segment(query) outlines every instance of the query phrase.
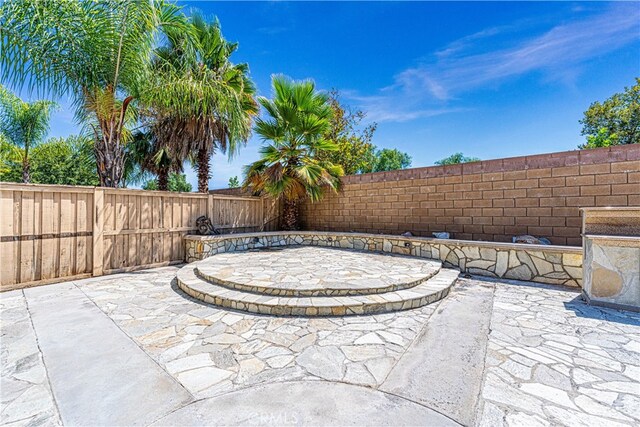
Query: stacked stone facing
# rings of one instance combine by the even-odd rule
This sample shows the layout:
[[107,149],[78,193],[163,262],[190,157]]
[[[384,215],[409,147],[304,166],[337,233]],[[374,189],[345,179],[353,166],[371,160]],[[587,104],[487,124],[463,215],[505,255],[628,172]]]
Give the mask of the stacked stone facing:
[[636,311],[640,311],[640,208],[622,207],[582,209],[583,214],[584,264],[584,281],[583,294],[586,300],[592,304]]
[[445,267],[458,269],[462,272],[490,277],[538,282],[548,284],[578,287],[582,285],[582,248],[550,245],[536,245],[415,237],[407,237],[375,234],[309,231],[246,233],[214,236],[201,236],[189,235],[185,237],[185,262],[194,262],[221,253],[239,250],[296,245],[342,248],[413,256],[441,261]]
[[382,293],[342,296],[286,297],[237,290],[203,280],[196,273],[198,263],[181,268],[177,275],[178,286],[189,295],[204,302],[227,308],[260,314],[284,316],[333,316],[375,314],[417,308],[440,300],[446,296],[457,279],[460,272],[452,269],[441,269],[434,276],[411,288]]

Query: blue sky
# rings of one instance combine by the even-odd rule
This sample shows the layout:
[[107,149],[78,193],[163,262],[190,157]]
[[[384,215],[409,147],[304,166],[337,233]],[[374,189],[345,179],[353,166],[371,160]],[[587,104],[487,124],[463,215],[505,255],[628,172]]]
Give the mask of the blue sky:
[[[435,161],[456,152],[487,159],[575,149],[582,140],[578,121],[591,102],[604,99],[630,85],[640,73],[640,3],[562,2],[535,3],[531,2],[179,2],[188,8],[196,7],[206,15],[219,17],[226,38],[240,43],[233,62],[247,62],[260,94],[270,97],[270,75],[280,72],[296,79],[313,78],[321,89],[339,89],[345,104],[368,112],[367,119],[379,123],[373,142],[380,147],[398,148],[412,155],[414,167],[433,165]],[[225,187],[230,176],[241,175],[241,167],[257,158],[261,141],[255,136],[231,163],[221,154],[213,158],[211,188]],[[60,100],[64,107],[54,115],[51,136],[62,136],[77,132],[71,109],[64,108],[65,100]],[[187,177],[196,187],[195,173],[187,166]]]

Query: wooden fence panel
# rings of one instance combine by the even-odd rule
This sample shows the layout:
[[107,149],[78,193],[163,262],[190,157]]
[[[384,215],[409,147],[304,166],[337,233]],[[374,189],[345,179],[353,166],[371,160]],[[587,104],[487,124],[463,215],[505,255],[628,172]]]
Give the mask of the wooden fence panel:
[[209,195],[213,199],[212,206],[212,210],[209,215],[213,223],[218,228],[225,232],[229,230],[258,231],[262,226],[262,199],[253,197],[217,195]]
[[39,185],[4,184],[0,185],[0,285],[2,290],[48,282],[62,277],[67,278],[88,277],[92,272],[92,219],[94,189],[90,187],[54,186]]
[[180,193],[119,189],[104,189],[105,195],[104,249],[103,270],[105,274],[126,271],[137,268],[165,265],[181,262],[184,258],[182,239],[184,235],[195,231],[196,217],[206,214],[208,194]]
[[67,186],[0,183],[0,291],[70,279],[106,274],[182,262],[184,258],[183,236],[196,230],[196,219],[202,215],[208,215],[216,227],[226,233],[277,229],[280,204],[271,200],[255,197],[191,193],[175,193],[155,191]]
[[262,231],[278,231],[280,224],[280,218],[282,214],[282,203],[280,200],[268,198],[263,198],[262,201]]

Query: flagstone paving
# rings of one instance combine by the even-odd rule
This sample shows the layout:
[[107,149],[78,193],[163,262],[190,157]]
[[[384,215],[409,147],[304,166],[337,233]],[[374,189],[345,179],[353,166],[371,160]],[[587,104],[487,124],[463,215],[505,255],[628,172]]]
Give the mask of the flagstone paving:
[[61,425],[58,413],[51,392],[46,372],[24,296],[21,291],[6,292],[0,295],[1,346],[0,397],[1,410],[0,415],[0,422],[4,425],[15,423],[19,425]]
[[[449,298],[414,310],[367,316],[312,318],[265,316],[231,311],[201,303],[187,296],[175,286],[176,267],[166,267],[133,273],[121,274],[72,282],[84,295],[87,304],[96,305],[115,325],[193,397],[192,401],[211,399],[212,404],[225,401],[222,396],[241,396],[254,390],[269,390],[268,384],[291,382],[297,384],[335,384],[338,397],[338,383],[358,385],[379,394],[385,391],[384,383],[403,358],[429,354],[429,348],[415,347],[429,341],[427,324],[447,325],[446,316],[454,316],[446,306],[456,296],[456,288],[480,286],[493,292],[491,309],[487,311],[490,333],[482,332],[487,350],[479,369],[481,389],[475,411],[474,425],[636,425],[640,420],[640,314],[591,307],[584,304],[575,290],[543,285],[496,282],[475,278],[461,278]],[[31,293],[25,290],[0,293],[2,328],[2,378],[0,423],[21,425],[54,425],[62,423],[54,402],[61,397],[56,383],[48,380],[46,366],[49,355],[41,353],[37,343],[38,325],[34,330],[28,310]],[[448,363],[453,366],[469,362],[452,351]],[[436,403],[430,408],[460,422],[464,422]],[[404,398],[398,408],[414,403],[410,397]],[[53,291],[68,283],[41,288]],[[249,423],[249,418],[235,417],[236,422]],[[365,412],[367,407],[353,407],[353,411]],[[400,401],[395,396],[383,404]]]
[[640,314],[593,307],[585,304],[577,293],[562,291],[552,287],[496,284],[482,395],[484,404],[478,423],[485,426],[508,425],[604,425],[611,426],[632,424],[637,425],[640,420]]
[[371,386],[381,383],[390,368],[406,349],[438,305],[428,306],[421,309],[397,313],[366,316],[319,318],[272,317],[229,311],[206,305],[184,296],[170,286],[171,276],[157,274],[147,278],[127,281],[127,289],[122,288],[123,280],[109,279],[81,287],[89,297],[151,356],[161,364],[199,399],[261,382],[319,379],[348,382]]
[[210,281],[234,288],[273,295],[292,296],[360,295],[386,292],[399,289],[410,288],[428,279],[438,272],[441,266],[441,262],[415,257],[331,248],[302,246],[275,248],[223,253],[197,263],[198,267],[198,275]]

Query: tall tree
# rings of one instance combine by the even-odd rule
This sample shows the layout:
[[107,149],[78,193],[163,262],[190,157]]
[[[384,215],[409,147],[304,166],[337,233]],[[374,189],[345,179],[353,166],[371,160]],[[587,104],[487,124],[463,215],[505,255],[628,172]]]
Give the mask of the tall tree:
[[20,150],[22,169],[22,182],[30,183],[30,150],[43,141],[48,133],[50,114],[56,104],[50,101],[41,100],[29,103],[23,101],[0,85],[0,132],[8,142],[22,149]]
[[411,166],[411,156],[408,154],[397,149],[389,149],[385,148],[376,152],[376,156],[374,165],[373,172],[389,171],[394,170],[405,169]]
[[254,97],[255,87],[248,75],[248,66],[244,64],[233,65],[230,61],[230,56],[237,48],[237,44],[226,41],[222,35],[219,22],[208,23],[197,13],[189,19],[194,37],[192,42],[179,33],[169,33],[167,45],[158,49],[154,77],[160,83],[152,83],[153,88],[144,95],[145,103],[153,113],[154,121],[151,131],[167,150],[168,156],[178,163],[190,158],[198,171],[198,191],[207,193],[210,174],[209,160],[216,149],[232,157],[250,136],[252,120],[259,110]]
[[319,155],[320,158],[342,166],[346,175],[369,172],[373,170],[375,162],[375,145],[371,142],[377,126],[375,122],[361,128],[361,122],[366,116],[365,112],[358,110],[353,111],[341,104],[338,92],[334,90],[329,93],[329,104],[333,112],[330,122],[330,128],[324,138],[336,144],[338,149],[334,151],[327,151]]
[[480,161],[480,159],[476,157],[470,157],[464,156],[464,154],[460,152],[457,152],[443,159],[434,162],[434,164],[439,165],[448,165],[465,163],[472,162]]
[[595,101],[584,113],[584,117],[580,121],[583,127],[581,134],[587,137],[587,143],[578,148],[594,148],[605,146],[640,143],[640,78],[636,78],[635,84],[630,87],[625,87],[623,93],[616,93],[602,103]]
[[293,81],[283,76],[273,76],[272,81],[273,99],[259,98],[260,103],[267,113],[269,117],[256,119],[255,131],[265,141],[269,141],[260,151],[262,158],[245,168],[245,187],[251,188],[255,192],[265,192],[274,197],[283,199],[283,228],[287,230],[297,230],[299,215],[299,202],[304,198],[309,198],[313,201],[319,200],[327,189],[338,191],[343,173],[342,167],[319,157],[323,152],[337,149],[336,144],[323,138],[330,129],[332,111],[327,95],[316,91],[313,81]]
[[139,93],[142,84],[148,81],[148,67],[156,38],[161,29],[181,27],[188,32],[178,7],[162,0],[141,1],[137,0],[13,0],[4,2],[0,10],[0,77],[18,86],[25,84],[56,96],[70,94],[75,102],[77,117],[92,128],[98,175],[102,186],[117,187],[121,185],[124,171],[125,149],[128,134],[126,126],[127,121],[133,118],[129,107]]
[[336,143],[337,149],[318,154],[318,158],[340,165],[344,168],[345,174],[355,174],[403,169],[411,166],[411,156],[396,149],[386,149],[378,150],[372,142],[373,135],[377,127],[377,123],[372,123],[364,127],[360,126],[367,113],[360,110],[353,111],[347,106],[341,105],[338,91],[331,91],[329,95],[329,104],[333,112],[329,129],[325,136],[326,140]]

